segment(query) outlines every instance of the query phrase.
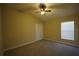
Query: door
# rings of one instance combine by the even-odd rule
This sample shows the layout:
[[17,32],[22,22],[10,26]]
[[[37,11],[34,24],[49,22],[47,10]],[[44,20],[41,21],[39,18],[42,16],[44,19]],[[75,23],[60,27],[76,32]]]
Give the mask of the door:
[[40,40],[43,39],[43,25],[41,24],[36,24],[36,40]]

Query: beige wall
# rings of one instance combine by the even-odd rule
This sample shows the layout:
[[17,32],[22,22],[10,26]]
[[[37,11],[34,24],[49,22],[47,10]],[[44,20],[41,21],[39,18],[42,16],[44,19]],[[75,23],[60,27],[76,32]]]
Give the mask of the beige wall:
[[[79,19],[78,15],[68,15],[70,16],[66,16],[54,19],[48,20],[44,22],[44,38],[48,39],[48,40],[61,41],[65,42],[66,43],[70,44],[73,43],[71,44],[78,43],[79,45],[79,35],[78,37],[79,33]],[[61,40],[61,22],[68,21],[72,21],[72,19],[75,23],[75,32],[74,30],[75,34],[75,41],[73,41]]]
[[1,16],[2,18],[1,13],[1,7],[0,10],[0,55],[2,55],[3,54],[2,49],[2,25],[1,27],[2,23],[2,19]]
[[21,13],[15,10],[16,9],[7,8],[3,8],[3,9],[2,13],[3,11],[2,17],[3,15],[2,26],[3,30],[3,34],[4,38],[3,36],[4,42],[4,49],[10,48],[20,44],[27,43],[35,40],[35,25],[42,22],[38,21],[38,19],[31,15],[27,13]]
[[59,18],[56,22],[56,20],[48,20],[44,22],[44,38],[56,40],[60,40],[60,34],[59,36],[60,30],[58,30],[60,27],[60,22]]
[[75,25],[75,38],[78,44],[79,44],[79,15],[76,16]]

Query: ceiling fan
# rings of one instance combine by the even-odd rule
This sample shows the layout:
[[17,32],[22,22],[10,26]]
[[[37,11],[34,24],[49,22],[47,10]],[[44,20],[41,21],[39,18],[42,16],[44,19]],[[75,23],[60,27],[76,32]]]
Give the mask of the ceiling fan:
[[42,4],[39,4],[40,11],[43,16],[46,12],[51,12],[51,10],[46,10],[46,5],[44,3],[40,3]]
[[[34,12],[38,13],[42,13],[40,14],[43,15],[47,12],[51,12],[51,10],[46,10],[46,6],[47,7],[44,3],[40,3],[38,6],[38,8],[41,10],[37,11]],[[29,11],[32,12],[32,9],[29,10],[30,9],[25,8],[27,9],[17,9],[17,11],[23,13],[27,11],[28,10],[29,13]]]

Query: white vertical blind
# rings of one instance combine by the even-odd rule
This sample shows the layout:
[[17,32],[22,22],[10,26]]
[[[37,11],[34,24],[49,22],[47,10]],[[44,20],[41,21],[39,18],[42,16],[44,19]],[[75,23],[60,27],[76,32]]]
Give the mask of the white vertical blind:
[[67,22],[62,22],[61,25],[61,39],[74,40],[74,21],[71,21]]

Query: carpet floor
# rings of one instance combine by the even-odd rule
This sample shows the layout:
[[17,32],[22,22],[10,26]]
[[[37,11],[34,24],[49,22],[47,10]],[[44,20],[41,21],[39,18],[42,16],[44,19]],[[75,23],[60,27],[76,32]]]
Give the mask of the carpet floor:
[[46,40],[41,40],[39,41],[38,41],[34,43],[27,45],[14,49],[4,52],[4,56],[79,56],[79,48],[77,48],[63,44],[58,43]]

